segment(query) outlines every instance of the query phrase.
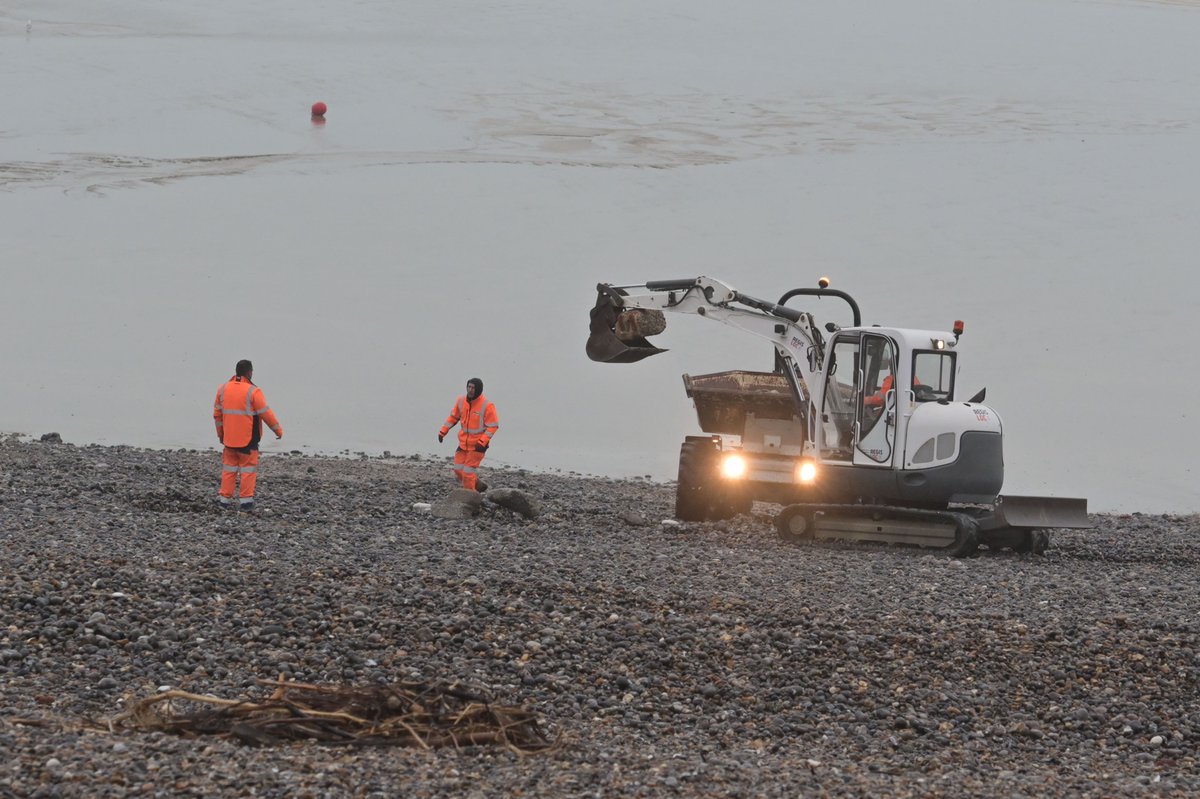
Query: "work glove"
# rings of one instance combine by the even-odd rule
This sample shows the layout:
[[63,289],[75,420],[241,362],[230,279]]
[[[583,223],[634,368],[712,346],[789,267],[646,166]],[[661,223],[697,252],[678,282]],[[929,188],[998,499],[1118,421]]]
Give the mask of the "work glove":
[[486,452],[489,445],[481,443],[477,443],[475,446],[475,452]]
[[439,443],[442,443],[444,439],[445,434],[441,433],[439,433],[437,437]]
[[280,428],[275,434],[277,440],[281,439],[283,434],[282,428]]

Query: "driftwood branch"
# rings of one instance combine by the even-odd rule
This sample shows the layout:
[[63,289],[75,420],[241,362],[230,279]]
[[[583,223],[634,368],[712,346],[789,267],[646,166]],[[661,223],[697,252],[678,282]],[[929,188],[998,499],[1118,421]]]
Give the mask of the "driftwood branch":
[[282,678],[256,681],[259,686],[271,689],[263,697],[231,699],[173,689],[136,701],[129,709],[103,722],[108,731],[134,730],[167,732],[187,737],[213,735],[259,746],[304,739],[337,744],[383,744],[427,748],[500,745],[522,756],[550,751],[560,747],[560,738],[550,740],[541,732],[538,715],[525,706],[495,705],[485,693],[456,684],[442,684],[411,681],[375,686],[328,686],[286,681]]

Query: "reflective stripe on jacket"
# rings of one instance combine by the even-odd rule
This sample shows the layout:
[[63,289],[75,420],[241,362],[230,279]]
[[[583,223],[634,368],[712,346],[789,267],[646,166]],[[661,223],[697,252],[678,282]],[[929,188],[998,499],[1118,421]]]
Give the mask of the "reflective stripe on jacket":
[[463,395],[457,398],[450,414],[440,431],[444,437],[455,424],[460,424],[459,438],[460,448],[467,449],[473,448],[475,444],[480,443],[487,446],[499,427],[498,416],[495,406],[487,400],[485,396],[480,396],[470,401]]
[[277,435],[281,433],[281,428],[274,413],[267,404],[263,391],[244,377],[233,377],[219,388],[214,402],[213,415],[217,430],[224,446],[237,449],[256,448],[261,437],[261,425],[263,420]]

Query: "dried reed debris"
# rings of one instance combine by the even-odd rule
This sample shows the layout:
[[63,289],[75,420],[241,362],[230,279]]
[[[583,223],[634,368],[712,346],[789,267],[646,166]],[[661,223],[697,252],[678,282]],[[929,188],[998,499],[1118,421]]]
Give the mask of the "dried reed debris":
[[216,736],[237,740],[249,745],[268,745],[305,739],[334,744],[368,744],[426,748],[500,745],[520,755],[543,753],[558,748],[561,739],[548,740],[540,728],[538,715],[527,707],[495,704],[485,692],[454,683],[404,681],[376,686],[329,686],[286,681],[281,677],[277,680],[258,680],[259,685],[272,689],[259,699],[232,699],[172,689],[137,701],[127,711],[108,720],[109,730],[161,731],[187,737]]

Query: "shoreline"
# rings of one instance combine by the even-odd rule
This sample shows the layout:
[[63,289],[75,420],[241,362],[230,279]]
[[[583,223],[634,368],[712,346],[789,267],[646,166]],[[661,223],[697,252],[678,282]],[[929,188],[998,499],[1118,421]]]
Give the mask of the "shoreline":
[[[281,449],[285,446],[281,441],[265,438],[261,443],[267,447],[280,445],[280,449],[261,448],[260,452],[263,457],[299,457],[341,460],[372,460],[415,461],[433,463],[452,463],[452,454],[444,455],[428,452],[401,453],[382,448],[377,451],[343,449],[331,450],[313,449],[305,445],[298,449]],[[22,443],[54,443],[77,448],[107,448],[170,453],[221,453],[221,446],[200,447],[143,445],[95,441],[77,443],[61,439],[47,442],[45,437],[60,435],[55,432],[40,434],[12,431],[0,431],[0,441],[10,440]],[[651,475],[614,476],[568,470],[558,467],[543,467],[526,466],[499,459],[493,462],[490,454],[482,468],[508,472],[519,472],[598,480],[626,481],[662,485],[674,484],[674,479],[656,478]]]
[[[268,459],[276,457],[300,457],[321,459],[350,460],[411,461],[433,464],[450,463],[453,455],[440,455],[428,452],[397,453],[387,449],[371,452],[364,450],[308,450],[307,445],[302,448],[284,450],[262,449],[261,454]],[[628,482],[669,487],[675,484],[674,478],[657,478],[650,474],[614,476],[569,470],[558,467],[541,468],[511,463],[501,459],[493,460],[490,454],[482,469],[503,472],[520,472],[525,474],[619,482]],[[1164,516],[1174,518],[1200,517],[1200,506],[1195,510],[1164,510],[1143,509],[1133,510],[1095,509],[1095,499],[1087,497],[1089,516],[1139,517],[1144,516]],[[171,447],[147,446],[119,443],[88,442],[79,444],[59,440],[66,446],[85,448],[91,447],[142,450],[149,452],[188,453],[220,453],[220,447]],[[53,432],[40,435],[13,431],[0,431],[0,441],[9,439],[23,443],[38,443],[46,436],[59,435]],[[271,446],[279,442],[264,440],[264,444]],[[1051,497],[1068,495],[1048,493]]]

